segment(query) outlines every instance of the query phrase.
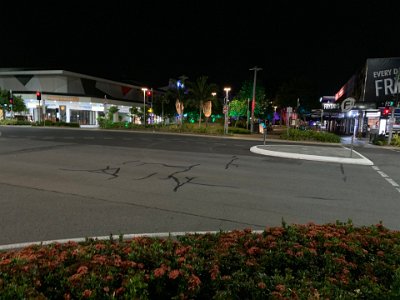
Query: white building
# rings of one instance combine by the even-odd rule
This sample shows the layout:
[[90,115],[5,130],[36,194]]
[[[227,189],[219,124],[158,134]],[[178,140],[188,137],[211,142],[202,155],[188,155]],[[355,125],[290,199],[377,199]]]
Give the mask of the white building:
[[[14,95],[18,95],[22,97],[29,111],[27,113],[30,119],[34,121],[39,121],[44,115],[45,119],[56,121],[72,122],[76,122],[82,125],[98,125],[97,118],[105,114],[110,106],[117,106],[119,109],[119,115],[122,121],[126,120],[130,120],[129,113],[129,109],[133,106],[143,109],[143,96],[142,87],[95,77],[63,70],[33,70],[11,69],[0,69],[0,88],[12,91]],[[37,100],[36,92],[41,92],[41,101]]]

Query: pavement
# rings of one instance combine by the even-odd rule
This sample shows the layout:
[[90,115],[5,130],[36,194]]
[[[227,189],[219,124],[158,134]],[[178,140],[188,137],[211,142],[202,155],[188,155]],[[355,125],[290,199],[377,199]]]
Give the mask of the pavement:
[[287,140],[285,144],[277,143],[269,143],[272,141],[267,139],[264,145],[257,145],[250,148],[251,152],[263,155],[286,158],[336,163],[344,164],[373,165],[373,162],[358,152],[354,150],[354,146],[361,147],[375,147],[369,143],[369,141],[365,139],[354,139],[352,144],[351,137],[342,137],[341,144],[312,143],[298,142],[287,144]]
[[[256,143],[264,143],[261,145],[256,145],[250,148],[251,152],[262,155],[286,158],[336,163],[347,164],[369,165],[373,165],[373,162],[355,150],[354,147],[377,147],[377,146],[370,144],[368,139],[364,138],[354,138],[352,142],[352,136],[341,137],[341,144],[333,143],[312,142],[304,141],[297,141],[281,140],[278,135],[267,135],[264,142],[264,136],[261,134],[233,134],[224,138],[234,138],[254,141]],[[98,129],[98,126],[85,126],[86,130]],[[189,134],[191,135],[205,137],[201,134]],[[176,133],[169,133],[163,132],[163,134],[178,134]],[[143,132],[148,133],[148,131],[144,131]]]

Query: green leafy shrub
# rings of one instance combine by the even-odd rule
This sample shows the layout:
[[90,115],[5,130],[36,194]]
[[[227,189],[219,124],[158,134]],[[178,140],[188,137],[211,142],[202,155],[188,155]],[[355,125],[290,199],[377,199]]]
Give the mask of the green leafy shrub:
[[387,139],[385,135],[386,134],[380,134],[375,136],[372,142],[374,145],[378,145],[380,146],[387,145]]
[[392,136],[391,145],[395,146],[400,147],[400,136],[399,134],[395,134]]
[[30,123],[30,125],[35,126],[45,126],[52,127],[50,126],[57,127],[69,127],[78,128],[80,127],[79,123],[75,122],[71,122],[69,123],[61,121],[59,122],[54,122],[50,120],[45,120],[45,121]]
[[250,134],[250,130],[245,129],[247,128],[235,127],[229,127],[228,129],[228,133],[237,134]]
[[287,131],[283,131],[280,137],[283,139],[301,141],[301,140],[310,141],[328,142],[331,143],[340,143],[341,141],[340,136],[337,135],[333,133],[321,131],[307,130],[294,129],[290,129]]
[[2,119],[4,120],[0,120],[0,125],[31,125],[31,122],[26,120],[10,119]]

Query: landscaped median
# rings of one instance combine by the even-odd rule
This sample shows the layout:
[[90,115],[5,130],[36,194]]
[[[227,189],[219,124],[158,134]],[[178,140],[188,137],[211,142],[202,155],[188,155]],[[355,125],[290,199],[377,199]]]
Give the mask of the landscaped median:
[[17,250],[0,252],[0,299],[79,299],[83,298],[100,299],[400,299],[400,232],[387,229],[381,224],[364,227],[353,226],[352,222],[331,224],[284,225],[265,229],[262,233],[245,230],[204,234],[192,234],[162,239],[158,238],[142,237],[126,240],[122,238],[103,241],[90,239],[82,243],[69,242],[64,244],[56,243],[45,246],[34,245]]

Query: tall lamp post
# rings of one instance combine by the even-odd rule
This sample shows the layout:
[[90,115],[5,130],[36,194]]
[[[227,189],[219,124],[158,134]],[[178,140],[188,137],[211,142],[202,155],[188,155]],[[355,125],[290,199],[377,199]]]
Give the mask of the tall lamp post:
[[261,69],[263,68],[259,68],[256,66],[250,69],[248,69],[254,71],[254,76],[253,89],[253,93],[251,111],[251,123],[250,132],[253,133],[254,121],[254,113],[256,101],[256,81],[257,71],[263,70]]
[[393,126],[395,122],[395,110],[398,105],[399,92],[400,84],[399,85],[400,74],[397,74],[395,81],[395,84],[397,92],[396,102],[394,104],[392,108],[391,106],[391,113],[389,121],[390,121],[389,125],[389,129],[388,144],[390,145],[392,140],[393,132]]
[[224,125],[224,134],[228,134],[228,119],[229,101],[229,91],[232,89],[229,87],[225,87],[224,90],[226,92],[226,96],[224,100],[224,103],[223,112],[225,116]]
[[143,91],[143,109],[144,123],[144,127],[146,124],[146,117],[145,108],[146,92],[149,89],[145,88],[140,89]]

